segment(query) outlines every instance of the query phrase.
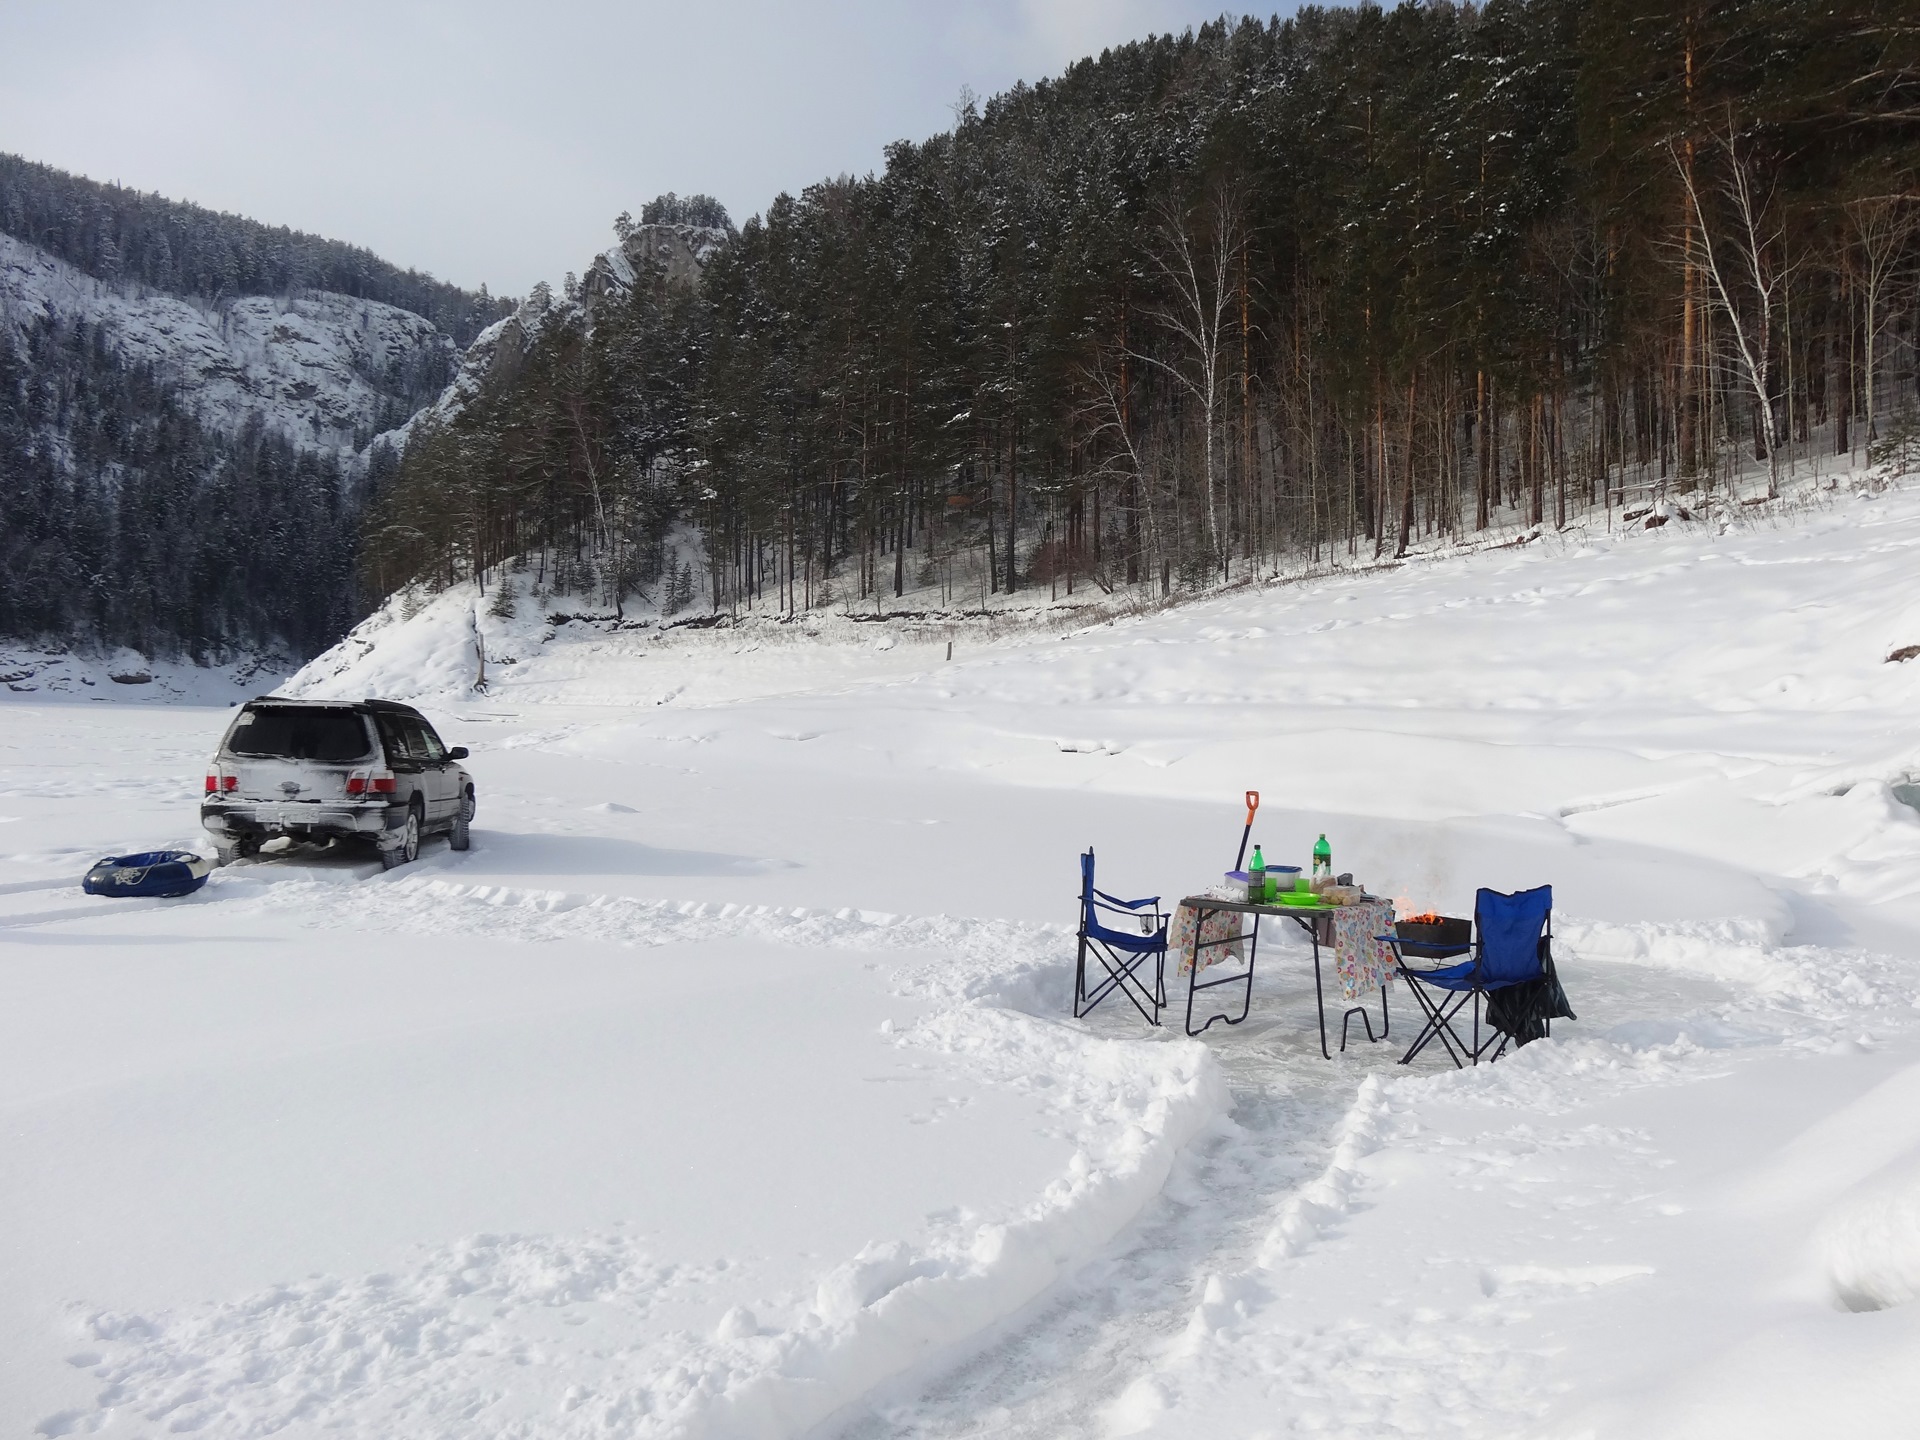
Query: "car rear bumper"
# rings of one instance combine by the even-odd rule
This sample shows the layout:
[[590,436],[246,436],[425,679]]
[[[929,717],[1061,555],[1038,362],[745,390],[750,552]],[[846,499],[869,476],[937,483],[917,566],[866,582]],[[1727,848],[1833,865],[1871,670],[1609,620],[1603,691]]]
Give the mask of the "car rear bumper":
[[288,802],[209,800],[200,805],[202,827],[216,836],[252,839],[285,835],[300,838],[370,838],[378,840],[404,826],[408,810],[406,804],[330,802]]

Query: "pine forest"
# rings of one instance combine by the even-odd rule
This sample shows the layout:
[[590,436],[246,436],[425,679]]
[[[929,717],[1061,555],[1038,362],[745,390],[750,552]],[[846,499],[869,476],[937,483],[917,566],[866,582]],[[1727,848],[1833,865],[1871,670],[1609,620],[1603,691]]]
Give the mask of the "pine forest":
[[1911,428],[1920,160],[1920,16],[1894,0],[1746,0],[1690,7],[1653,0],[1499,0],[1307,11],[1133,43],[982,104],[963,100],[950,132],[890,148],[883,173],[780,196],[711,261],[697,287],[655,274],[612,300],[559,307],[522,366],[452,424],[420,434],[368,524],[369,589],[480,577],[507,556],[537,554],[617,607],[629,592],[679,580],[665,536],[682,521],[705,537],[702,600],[787,613],[938,587],[949,606],[1039,586],[1166,594],[1292,563],[1368,561],[1504,521],[1554,526],[1595,505],[1641,513],[1673,496],[1724,494],[1731,481],[1882,443]]

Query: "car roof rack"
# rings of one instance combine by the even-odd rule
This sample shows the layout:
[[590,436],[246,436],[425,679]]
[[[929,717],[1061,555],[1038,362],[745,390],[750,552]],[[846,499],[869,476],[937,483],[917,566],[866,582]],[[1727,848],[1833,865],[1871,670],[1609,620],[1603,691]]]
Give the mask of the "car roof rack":
[[405,703],[369,697],[358,700],[341,700],[259,695],[243,703],[250,705],[291,705],[321,708],[363,709],[369,711],[418,715],[417,709]]

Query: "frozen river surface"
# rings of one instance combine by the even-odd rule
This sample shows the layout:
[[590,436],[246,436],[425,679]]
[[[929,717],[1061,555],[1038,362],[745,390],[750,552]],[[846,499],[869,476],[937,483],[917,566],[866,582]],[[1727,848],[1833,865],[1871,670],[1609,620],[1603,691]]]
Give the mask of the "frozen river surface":
[[[1920,957],[1920,821],[1895,790],[1920,763],[1920,669],[1885,657],[1920,638],[1920,502],[1903,492],[1820,507],[1794,528],[1554,542],[1219,599],[1062,638],[960,648],[589,633],[491,619],[492,693],[464,695],[470,602],[452,596],[319,662],[293,686],[309,695],[412,695],[470,760],[481,794],[473,848],[385,874],[369,856],[298,849],[233,866],[185,901],[94,901],[75,882],[100,854],[199,843],[194,800],[226,710],[10,695],[0,717],[0,1427],[6,1434],[463,1436],[1753,1436],[1904,1432],[1920,1393]],[[1402,1068],[1391,1044],[1320,1058],[1304,950],[1266,942],[1249,1022],[1193,1042],[1115,1008],[1069,1020],[1076,853],[1097,845],[1103,889],[1174,896],[1209,884],[1232,859],[1245,789],[1265,794],[1255,838],[1289,861],[1326,831],[1340,866],[1404,905],[1470,914],[1474,888],[1554,884],[1556,951],[1579,1021],[1493,1067],[1458,1075],[1435,1053]]]

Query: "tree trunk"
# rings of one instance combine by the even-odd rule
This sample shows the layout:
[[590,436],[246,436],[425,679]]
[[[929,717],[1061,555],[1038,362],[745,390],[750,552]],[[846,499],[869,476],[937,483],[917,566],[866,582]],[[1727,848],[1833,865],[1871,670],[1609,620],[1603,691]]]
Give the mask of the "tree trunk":
[[1404,432],[1404,446],[1400,516],[1395,558],[1405,557],[1411,539],[1414,521],[1414,448],[1417,380],[1410,380],[1407,395],[1407,411]]

